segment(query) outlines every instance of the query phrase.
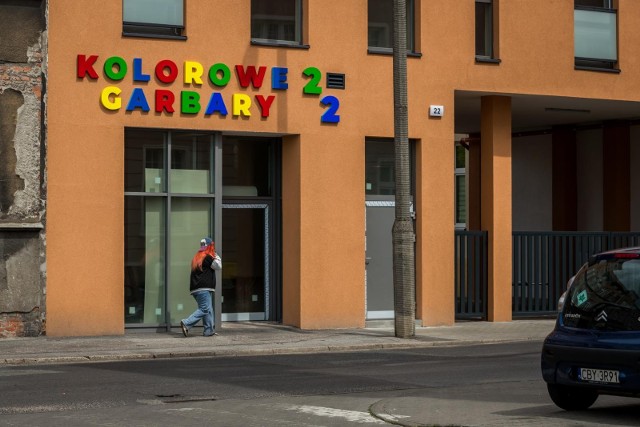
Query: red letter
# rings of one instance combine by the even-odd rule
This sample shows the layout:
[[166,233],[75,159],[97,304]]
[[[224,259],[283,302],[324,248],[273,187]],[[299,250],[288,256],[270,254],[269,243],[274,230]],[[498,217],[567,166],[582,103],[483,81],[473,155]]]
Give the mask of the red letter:
[[257,72],[255,66],[247,66],[246,72],[242,65],[236,65],[236,70],[241,87],[247,88],[251,82],[254,88],[260,88],[262,85],[264,77],[266,71],[266,67],[264,66],[259,67],[259,71]]
[[168,113],[173,113],[174,111],[173,105],[175,98],[174,94],[168,90],[155,90],[155,112],[161,113],[164,109]]
[[276,97],[273,95],[268,96],[266,99],[261,95],[256,95],[255,97],[259,104],[261,111],[261,117],[269,117],[270,107]]
[[[162,60],[157,63],[155,69],[155,74],[158,79],[159,80],[164,83],[171,83],[175,81],[177,77],[178,73],[178,69],[176,65],[173,61],[169,60]],[[164,75],[164,71],[165,67],[169,69],[169,75]]]
[[77,77],[82,79],[88,74],[91,79],[98,79],[98,75],[94,69],[93,65],[99,57],[96,55],[92,55],[88,58],[84,55],[77,55]]

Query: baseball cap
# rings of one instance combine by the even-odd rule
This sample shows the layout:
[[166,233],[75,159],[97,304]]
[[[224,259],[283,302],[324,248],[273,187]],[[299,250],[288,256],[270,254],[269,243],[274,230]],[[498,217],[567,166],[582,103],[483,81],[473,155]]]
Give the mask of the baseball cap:
[[208,237],[205,237],[200,240],[200,248],[203,249],[212,243],[212,239]]

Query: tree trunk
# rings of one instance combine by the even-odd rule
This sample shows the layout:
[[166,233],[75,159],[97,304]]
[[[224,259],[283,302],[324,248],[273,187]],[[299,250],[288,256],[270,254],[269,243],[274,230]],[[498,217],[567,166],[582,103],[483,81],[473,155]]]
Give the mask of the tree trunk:
[[410,160],[408,136],[408,118],[406,52],[406,0],[394,0],[394,28],[393,61],[394,115],[395,169],[395,184],[396,192],[395,219],[392,232],[393,240],[393,270],[394,292],[395,336],[402,338],[407,338],[415,336],[415,262],[414,247],[415,237],[410,210]]

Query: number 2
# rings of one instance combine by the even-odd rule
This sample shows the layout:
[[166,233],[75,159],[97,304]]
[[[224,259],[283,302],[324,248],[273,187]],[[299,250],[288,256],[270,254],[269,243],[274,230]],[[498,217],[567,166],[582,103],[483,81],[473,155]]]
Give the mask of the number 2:
[[318,86],[322,76],[321,72],[318,68],[314,67],[308,67],[302,72],[306,76],[311,77],[311,80],[305,85],[303,89],[303,93],[308,94],[313,94],[318,95],[322,93],[322,88]]
[[334,96],[326,96],[320,101],[323,106],[330,106],[321,117],[321,123],[340,123],[340,115],[336,114],[339,108],[339,100]]

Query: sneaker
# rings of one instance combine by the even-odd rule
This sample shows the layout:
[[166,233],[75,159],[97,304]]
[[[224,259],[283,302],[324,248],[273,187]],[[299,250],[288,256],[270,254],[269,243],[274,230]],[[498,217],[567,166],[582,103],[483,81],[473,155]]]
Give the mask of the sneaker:
[[204,335],[202,336],[208,337],[212,336],[216,336],[219,334],[216,332],[212,332],[214,333],[208,335]]
[[183,321],[180,322],[180,323],[182,331],[184,336],[187,337],[189,333],[187,326],[185,325]]

